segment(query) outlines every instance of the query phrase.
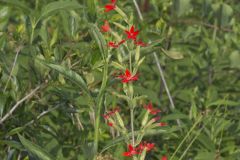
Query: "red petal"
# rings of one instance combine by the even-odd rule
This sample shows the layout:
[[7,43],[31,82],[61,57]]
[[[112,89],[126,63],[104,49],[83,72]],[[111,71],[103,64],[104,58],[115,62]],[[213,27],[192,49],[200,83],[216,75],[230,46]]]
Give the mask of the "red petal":
[[158,124],[161,128],[163,126],[167,126],[167,123],[163,122],[161,122]]
[[105,12],[108,12],[114,9],[115,9],[115,5],[111,4],[107,4],[106,6],[105,4]]
[[113,123],[109,122],[106,124],[111,127],[113,126]]
[[132,156],[131,152],[124,152],[123,155],[124,156],[128,157]]
[[168,160],[167,156],[164,156],[160,159],[163,160]]
[[130,71],[127,69],[126,68],[125,75],[128,77],[132,76],[131,75]]
[[122,40],[117,44],[119,45],[123,44],[126,40]]
[[129,151],[133,151],[134,149],[134,148],[130,143],[128,146]]
[[130,32],[133,33],[134,31],[134,27],[133,25],[130,29]]
[[122,83],[128,83],[130,81],[128,79],[124,79],[123,78]]

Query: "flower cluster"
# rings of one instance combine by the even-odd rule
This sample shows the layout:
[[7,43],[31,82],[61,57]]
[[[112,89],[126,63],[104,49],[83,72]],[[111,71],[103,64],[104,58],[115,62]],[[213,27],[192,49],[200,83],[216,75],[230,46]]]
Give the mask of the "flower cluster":
[[123,153],[123,157],[124,156],[130,157],[138,154],[141,154],[145,149],[147,152],[152,150],[154,148],[155,144],[154,143],[150,143],[144,142],[142,143],[140,143],[139,146],[135,147],[133,147],[130,143],[128,146],[128,151]]
[[[137,40],[137,37],[140,31],[139,30],[135,30],[135,27],[132,25],[129,30],[125,30],[125,34],[126,34],[128,40],[133,40],[135,45],[138,46],[145,47],[148,45],[140,40]],[[116,8],[116,4],[117,0],[111,0],[110,3],[106,4],[105,7],[105,12],[108,12],[115,9]],[[117,43],[118,42],[114,42],[112,41],[108,42],[108,46],[113,48],[117,48],[122,44],[126,42],[126,40],[124,39],[122,40],[121,41]],[[110,32],[111,30],[109,23],[106,19],[104,22],[104,25],[101,26],[101,31],[104,32]]]
[[111,119],[109,118],[117,113],[115,112],[119,112],[121,110],[118,108],[114,108],[114,109],[110,111],[105,114],[103,114],[104,119],[107,120],[108,120],[108,124],[107,122],[108,126],[112,126],[111,127],[113,126],[113,122],[109,121]]

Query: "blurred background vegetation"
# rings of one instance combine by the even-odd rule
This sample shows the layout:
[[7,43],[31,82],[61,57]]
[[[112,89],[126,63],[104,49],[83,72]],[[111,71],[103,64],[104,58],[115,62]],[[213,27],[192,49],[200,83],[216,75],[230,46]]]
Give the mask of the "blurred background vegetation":
[[[122,23],[121,17],[115,12],[106,15],[102,9],[108,0],[65,0],[60,1],[48,0],[0,0],[0,120],[9,113],[8,117],[0,124],[0,159],[6,160],[35,159],[83,160],[92,158],[94,127],[93,102],[101,87],[103,65],[98,42],[92,34],[90,24],[94,23],[99,27],[103,24],[103,20],[107,19],[111,22]],[[143,94],[148,96],[148,100],[139,103],[143,104],[152,101],[155,106],[163,110],[162,119],[168,122],[168,127],[154,130],[145,137],[156,144],[156,149],[148,155],[146,159],[159,160],[162,155],[175,155],[175,159],[200,160],[240,160],[240,125],[239,121],[240,107],[240,7],[239,0],[137,0],[145,20],[140,22],[132,0],[118,0],[117,5],[132,17],[136,26],[141,30],[142,40],[153,44],[140,50],[145,59],[139,70],[140,79],[135,90],[137,94]],[[120,154],[127,149],[120,137],[105,124],[101,118],[99,149],[103,156],[114,157],[119,160],[124,159]],[[104,103],[104,109],[118,104],[126,119],[129,119],[128,110],[124,110],[124,104],[115,96],[110,93],[120,87],[112,75],[117,70],[111,65]],[[158,71],[153,52],[157,53],[162,68],[176,108],[172,110]],[[91,93],[92,99],[86,94],[86,90]],[[11,110],[14,106],[18,108],[11,114]],[[141,118],[141,109],[136,111]],[[176,122],[178,118],[181,122],[178,126]]]

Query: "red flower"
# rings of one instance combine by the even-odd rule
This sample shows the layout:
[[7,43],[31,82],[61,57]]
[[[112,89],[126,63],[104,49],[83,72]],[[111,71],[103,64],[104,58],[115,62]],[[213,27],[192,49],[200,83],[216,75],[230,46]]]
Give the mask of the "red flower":
[[160,116],[156,116],[158,117],[154,117],[152,120],[155,122],[159,120],[160,118]]
[[131,81],[137,81],[138,79],[138,75],[134,74],[136,75],[132,75],[128,69],[126,69],[125,74],[118,76],[118,79],[119,77],[122,81],[122,83],[127,83]]
[[106,5],[105,6],[105,12],[108,12],[115,9],[115,5],[113,4],[108,4]]
[[119,108],[114,108],[113,110],[108,112],[105,114],[103,114],[104,119],[108,119],[117,112],[121,111],[120,110]]
[[117,48],[126,41],[124,40],[120,41],[119,43],[117,43],[110,41],[108,44],[108,46],[113,48]]
[[128,146],[128,151],[123,153],[123,157],[124,156],[130,157],[134,155],[139,154],[137,151],[137,148],[134,148],[130,143]]
[[105,12],[108,12],[115,9],[116,7],[116,1],[118,0],[111,0],[111,3],[105,5]]
[[101,26],[102,33],[103,32],[108,32],[110,29],[109,23],[106,19],[103,26]]
[[141,41],[135,41],[135,43],[137,46],[146,47],[147,45],[147,44]]
[[108,44],[108,46],[114,48],[118,48],[120,46],[114,42],[110,41]]
[[164,126],[167,126],[167,123],[163,122],[161,122],[157,124],[161,127]]
[[146,108],[147,110],[150,114],[155,115],[160,112],[162,111],[158,109],[154,109],[152,105],[152,103],[148,103],[150,104],[144,106],[145,110]]
[[106,124],[111,127],[113,126],[113,123],[109,122]]
[[167,156],[162,156],[161,160],[168,160]]
[[136,36],[139,34],[139,30],[136,30],[136,32],[133,25],[128,32],[126,29],[125,32],[127,34],[127,38],[130,39],[136,40]]
[[126,40],[122,39],[124,40],[122,40],[117,44],[120,45],[124,43],[125,43]]
[[139,153],[143,153],[142,152],[145,148],[147,152],[153,149],[155,145],[156,144],[152,143],[142,142],[144,143],[140,143],[138,147],[137,146],[137,151],[138,149]]
[[153,149],[155,145],[154,143],[145,143],[144,145],[147,151],[149,151]]

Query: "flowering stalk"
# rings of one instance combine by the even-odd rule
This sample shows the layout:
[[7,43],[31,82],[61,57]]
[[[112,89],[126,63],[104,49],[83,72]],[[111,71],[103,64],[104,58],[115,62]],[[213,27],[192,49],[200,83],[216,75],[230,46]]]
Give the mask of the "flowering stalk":
[[[117,57],[119,62],[113,62],[117,67],[122,69],[126,72],[115,77],[121,81],[123,86],[123,90],[126,95],[116,94],[119,98],[123,98],[127,102],[130,112],[130,137],[124,123],[118,110],[114,109],[110,111],[103,115],[104,118],[107,122],[108,126],[112,127],[118,131],[123,135],[128,146],[128,151],[124,152],[122,156],[132,157],[133,160],[144,160],[147,152],[151,151],[155,147],[154,143],[141,142],[147,129],[151,129],[157,127],[165,126],[165,122],[157,123],[160,118],[156,116],[161,110],[153,108],[151,103],[144,107],[146,110],[143,120],[141,124],[140,132],[135,132],[134,121],[135,116],[134,111],[137,105],[137,100],[141,99],[144,96],[135,96],[133,86],[139,78],[139,74],[137,74],[138,69],[140,65],[143,61],[144,57],[141,58],[140,53],[140,47],[146,47],[147,45],[139,39],[139,30],[135,26],[131,24],[129,19],[125,13],[117,6],[117,0],[110,0],[110,3],[105,5],[105,13],[108,14],[108,12],[116,12],[123,17],[124,21],[128,24],[128,27],[125,27],[115,22],[114,25],[122,30],[122,35],[117,34],[119,32],[114,32],[114,28],[111,28],[111,23],[105,20],[103,26],[101,26],[102,32],[106,33],[106,32],[110,33],[113,37],[105,36],[108,41],[108,50],[111,58],[111,52],[117,51]],[[125,55],[125,51],[127,51],[128,56],[128,62],[126,63],[122,58],[121,52]],[[156,117],[150,119],[152,114]],[[139,133],[136,135],[137,139],[135,139],[135,133]],[[132,58],[135,52],[135,59]],[[97,140],[99,138],[96,136]],[[102,98],[101,96],[98,98]]]

